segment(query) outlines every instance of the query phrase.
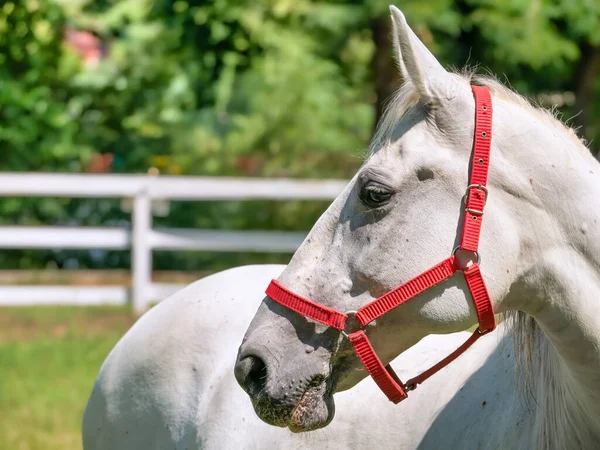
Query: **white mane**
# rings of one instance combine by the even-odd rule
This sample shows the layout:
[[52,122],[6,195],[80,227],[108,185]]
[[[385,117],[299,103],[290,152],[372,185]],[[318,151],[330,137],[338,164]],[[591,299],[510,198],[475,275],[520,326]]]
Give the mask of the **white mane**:
[[[515,104],[530,111],[539,119],[548,125],[568,135],[570,139],[585,151],[589,151],[586,146],[586,142],[577,135],[576,130],[566,124],[560,120],[560,113],[554,109],[549,110],[541,106],[532,104],[532,102],[503,84],[495,77],[478,74],[467,68],[458,73],[451,74],[462,83],[485,86],[489,88],[493,96]],[[384,114],[380,120],[375,133],[368,147],[368,155],[372,154],[389,140],[395,127],[402,117],[413,107],[419,103],[419,97],[412,83],[409,81],[404,83],[401,87],[388,102]]]

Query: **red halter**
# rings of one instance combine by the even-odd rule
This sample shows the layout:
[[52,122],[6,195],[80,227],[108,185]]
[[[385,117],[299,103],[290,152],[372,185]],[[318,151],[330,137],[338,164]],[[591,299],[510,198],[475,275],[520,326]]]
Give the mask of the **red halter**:
[[[364,306],[355,312],[342,313],[313,302],[294,293],[279,284],[276,280],[272,281],[265,292],[269,297],[286,307],[298,313],[323,324],[340,330],[348,338],[366,369],[380,388],[393,403],[398,403],[408,397],[406,391],[413,390],[424,381],[457,358],[482,336],[494,330],[496,326],[492,304],[477,261],[466,267],[460,266],[455,255],[458,249],[473,252],[479,258],[477,253],[482,219],[487,197],[487,182],[492,132],[492,105],[490,93],[486,87],[471,86],[475,99],[476,106],[475,121],[475,132],[469,184],[464,195],[465,213],[460,245],[451,256],[430,269]],[[401,382],[389,364],[385,367],[376,354],[363,329],[366,325],[433,286],[449,278],[458,271],[462,271],[477,311],[479,326],[470,338],[454,352],[421,374],[405,383]],[[362,328],[352,333],[345,333],[346,320],[353,315]]]

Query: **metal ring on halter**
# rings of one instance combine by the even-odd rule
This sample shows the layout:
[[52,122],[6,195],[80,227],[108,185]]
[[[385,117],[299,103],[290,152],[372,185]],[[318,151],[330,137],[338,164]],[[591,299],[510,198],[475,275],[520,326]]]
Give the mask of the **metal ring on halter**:
[[[341,330],[341,334],[348,339],[348,335],[354,332],[361,330],[363,327],[358,323],[358,328],[355,330],[350,332],[346,331],[346,327],[345,326],[343,330]],[[347,319],[353,317],[351,318],[355,318],[355,315],[359,312],[355,310],[351,310],[344,313],[347,317]],[[358,322],[356,318],[355,320]]]
[[467,198],[469,194],[470,190],[475,188],[484,192],[485,193],[484,204],[485,205],[487,204],[488,192],[488,188],[480,184],[471,184],[467,186],[464,196],[463,194],[462,202],[466,204]]
[[[471,253],[474,253],[476,257],[477,263],[479,266],[481,263],[481,257],[479,253],[480,252],[475,251],[463,250],[463,251]],[[453,255],[456,256],[456,254],[460,249],[461,251],[460,246],[458,246],[454,248],[452,252]],[[461,270],[464,270],[469,266],[463,267],[459,265],[459,266]],[[457,262],[457,266],[458,264],[458,260]]]

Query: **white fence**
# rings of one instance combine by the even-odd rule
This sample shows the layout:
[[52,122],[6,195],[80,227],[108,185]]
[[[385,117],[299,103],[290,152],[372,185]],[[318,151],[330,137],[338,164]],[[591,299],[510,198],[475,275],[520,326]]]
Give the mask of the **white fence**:
[[152,250],[255,251],[264,252],[293,252],[304,239],[305,233],[295,232],[202,230],[165,228],[152,228],[152,200],[180,200],[189,201],[266,199],[277,200],[319,200],[335,198],[348,182],[337,180],[322,181],[310,180],[151,176],[145,175],[84,175],[29,173],[0,173],[0,197],[133,198],[132,229],[106,227],[0,226],[0,249],[15,248],[50,249],[132,249],[132,292],[123,287],[29,286],[0,286],[0,305],[63,304],[122,304],[132,299],[134,310],[139,313],[146,309],[149,302],[159,301],[182,286],[151,283],[152,260]]

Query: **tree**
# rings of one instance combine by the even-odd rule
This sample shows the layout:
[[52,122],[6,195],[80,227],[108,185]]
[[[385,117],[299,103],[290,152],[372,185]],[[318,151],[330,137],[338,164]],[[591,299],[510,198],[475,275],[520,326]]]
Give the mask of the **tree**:
[[[360,166],[362,153],[387,100],[400,83],[393,59],[388,0],[239,0],[157,0],[38,0],[5,3],[0,10],[0,94],[3,106],[0,110],[0,169],[10,170],[147,172],[150,167],[167,174],[320,177],[349,177]],[[575,90],[577,104],[562,108],[570,116],[584,110],[576,119],[589,139],[600,132],[595,124],[599,105],[594,95],[598,87],[600,27],[600,4],[592,0],[406,0],[401,6],[414,30],[447,67],[458,67],[475,62],[507,77],[519,91],[533,97],[542,92]],[[160,225],[210,228],[307,230],[326,205],[295,202],[282,204],[232,202],[172,205],[170,217],[155,219]],[[0,200],[0,217],[3,222],[98,225],[129,222],[118,202],[103,200]],[[94,259],[88,253],[46,252],[34,259],[31,252],[14,252],[2,255],[0,265],[63,263],[74,257],[82,266],[127,266],[127,256],[116,252]],[[248,255],[159,255],[156,261],[158,267],[198,267],[242,264]],[[94,65],[85,64],[80,55],[64,42],[65,32],[94,34],[106,50],[106,57]]]

